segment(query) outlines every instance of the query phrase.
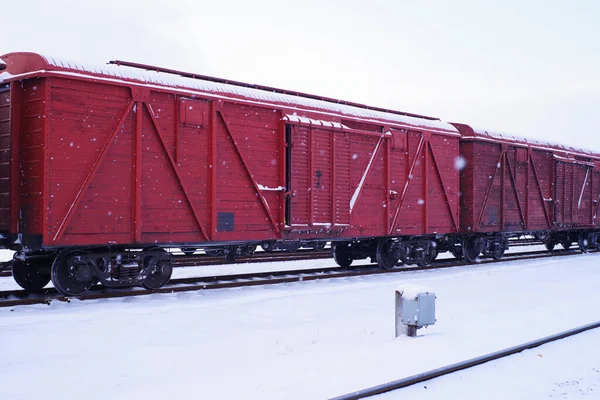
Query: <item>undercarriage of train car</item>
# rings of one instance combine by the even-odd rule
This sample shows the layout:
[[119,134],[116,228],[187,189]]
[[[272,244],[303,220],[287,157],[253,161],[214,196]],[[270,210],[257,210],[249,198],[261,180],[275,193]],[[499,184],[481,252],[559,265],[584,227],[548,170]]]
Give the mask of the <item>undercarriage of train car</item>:
[[449,252],[457,259],[463,259],[470,263],[477,262],[480,256],[492,258],[496,260],[501,259],[509,248],[511,240],[523,237],[529,237],[532,243],[539,243],[544,245],[548,251],[553,251],[556,244],[560,244],[564,250],[569,250],[575,241],[580,251],[585,253],[592,249],[598,249],[600,244],[600,232],[593,230],[572,230],[555,232],[519,232],[461,235],[424,236],[410,237],[360,239],[349,241],[337,241],[332,244],[332,254],[337,264],[344,268],[348,268],[354,260],[365,259],[369,258],[381,268],[388,269],[398,265],[408,265],[415,264],[421,266],[429,265],[436,259],[437,255],[443,252]]
[[[51,281],[57,290],[66,295],[74,296],[83,294],[97,282],[108,288],[140,286],[153,290],[164,286],[171,277],[174,260],[173,254],[160,247],[154,246],[142,249],[88,248],[66,249],[59,251],[40,250],[27,252],[17,251],[12,261],[3,263],[3,267],[11,267],[14,279],[24,289],[31,292],[38,292]],[[600,246],[600,232],[595,230],[570,230],[566,231],[519,232],[463,235],[436,235],[387,238],[365,238],[332,242],[332,254],[335,261],[342,268],[349,268],[355,260],[369,259],[383,269],[388,269],[398,265],[412,265],[425,266],[431,264],[441,252],[449,252],[456,258],[471,263],[477,262],[481,256],[499,260],[515,239],[526,237],[533,243],[543,244],[548,251],[553,251],[558,243],[567,251],[575,244],[583,253]],[[302,247],[318,251],[323,250],[327,242],[322,240],[268,241],[209,247],[181,247],[183,254],[190,255],[201,248],[208,256],[221,257],[232,263],[238,257],[250,257],[259,245],[266,252],[278,250],[296,252]]]
[[[97,283],[109,288],[117,288],[139,286],[152,290],[159,289],[168,282],[172,274],[174,259],[173,254],[158,246],[153,246],[142,249],[110,248],[74,248],[54,250],[45,249],[31,250],[24,246],[18,244],[9,246],[16,251],[12,260],[0,264],[0,270],[11,267],[14,280],[23,288],[30,292],[39,292],[51,281],[56,289],[65,295],[76,296],[84,293]],[[181,247],[181,251],[186,255],[191,255],[202,249],[207,256],[223,258],[227,262],[234,262],[238,257],[251,257],[259,245],[265,252],[280,251],[297,251],[301,248],[307,248],[317,251],[323,250],[328,242],[321,240],[299,241],[270,241],[246,243],[207,247]]]
[[24,289],[31,292],[39,291],[51,281],[56,289],[66,295],[79,295],[87,291],[93,284],[98,283],[110,288],[135,286],[140,285],[148,289],[158,289],[168,282],[172,274],[173,262],[173,256],[163,249],[156,247],[151,247],[141,250],[117,250],[104,248],[88,249],[68,249],[60,252],[40,251],[27,253],[17,252],[10,263],[15,281]]

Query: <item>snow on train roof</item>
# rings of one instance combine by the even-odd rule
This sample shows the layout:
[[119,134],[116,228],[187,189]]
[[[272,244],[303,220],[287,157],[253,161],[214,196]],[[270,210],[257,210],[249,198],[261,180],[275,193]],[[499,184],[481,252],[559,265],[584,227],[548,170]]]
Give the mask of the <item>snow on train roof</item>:
[[101,66],[93,66],[39,54],[50,65],[73,73],[94,74],[111,77],[116,79],[140,81],[147,84],[229,95],[240,96],[253,100],[274,103],[282,103],[292,106],[303,107],[341,114],[346,116],[387,121],[449,132],[458,133],[455,127],[445,122],[440,121],[402,115],[321,100],[251,88],[193,78],[184,77],[168,73],[145,70],[123,66],[109,64]]
[[506,140],[523,144],[539,148],[546,148],[554,150],[561,150],[565,152],[575,153],[592,157],[600,157],[600,152],[591,150],[572,147],[560,143],[548,141],[542,141],[511,134],[494,131],[490,131],[485,129],[472,127],[475,134],[478,136],[488,137],[493,139]]

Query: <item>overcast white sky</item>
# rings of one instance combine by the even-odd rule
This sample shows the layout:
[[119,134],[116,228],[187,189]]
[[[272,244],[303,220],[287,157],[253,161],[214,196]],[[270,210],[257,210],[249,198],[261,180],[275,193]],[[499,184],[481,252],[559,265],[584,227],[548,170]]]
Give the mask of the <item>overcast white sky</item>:
[[107,0],[99,1],[67,0],[5,0],[0,8],[4,14],[0,24],[0,54],[15,51],[35,51],[50,55],[99,64],[117,58],[284,88],[439,117],[443,120],[469,123],[478,127],[600,150],[600,1],[590,0],[421,1],[409,0],[309,0],[289,2],[281,0],[223,1],[165,0]]

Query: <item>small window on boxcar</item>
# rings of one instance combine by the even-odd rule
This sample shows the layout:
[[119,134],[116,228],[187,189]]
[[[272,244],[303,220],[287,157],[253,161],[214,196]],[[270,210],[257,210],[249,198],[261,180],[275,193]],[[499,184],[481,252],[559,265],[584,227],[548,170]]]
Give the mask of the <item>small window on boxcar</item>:
[[179,124],[197,126],[199,127],[208,125],[209,103],[206,101],[184,98],[179,99]]
[[392,130],[392,148],[397,150],[404,151],[406,150],[406,145],[407,137],[406,130],[402,129],[400,130]]

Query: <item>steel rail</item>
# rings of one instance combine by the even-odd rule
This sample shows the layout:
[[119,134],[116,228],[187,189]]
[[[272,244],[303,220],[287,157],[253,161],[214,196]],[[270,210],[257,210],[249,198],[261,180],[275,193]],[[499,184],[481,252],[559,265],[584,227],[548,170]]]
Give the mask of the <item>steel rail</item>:
[[[190,266],[192,263],[196,266],[219,265],[252,263],[271,262],[279,262],[294,261],[312,259],[317,259],[332,258],[330,248],[318,251],[312,250],[300,250],[296,252],[274,251],[276,252],[258,252],[251,256],[237,257],[231,260],[225,259],[225,257],[215,257],[204,254],[192,255],[175,255],[174,267]],[[13,261],[8,261],[0,264],[0,277],[8,276],[12,276],[12,272],[9,265]],[[8,268],[2,271],[3,266]]]
[[[319,251],[306,249],[293,252],[280,251],[268,252],[258,252],[251,256],[237,257],[232,260],[228,260],[223,257],[215,257],[204,254],[190,255],[175,255],[174,267],[187,266],[194,262],[196,266],[213,265],[223,265],[235,263],[255,263],[281,261],[281,262],[294,261],[309,259],[319,259],[332,258],[331,249],[327,248]],[[533,239],[521,239],[508,242],[513,247],[523,247],[533,245],[542,245],[543,242]],[[12,271],[10,267],[11,261],[0,262],[0,277],[12,276]]]
[[23,290],[4,291],[0,292],[0,307],[10,307],[20,305],[49,304],[53,301],[69,302],[73,299],[78,300],[88,300],[137,296],[159,293],[172,293],[216,289],[271,285],[276,284],[360,276],[439,269],[470,266],[502,262],[519,261],[560,256],[567,256],[580,254],[578,250],[563,251],[552,252],[540,251],[511,254],[499,260],[485,259],[475,264],[455,259],[437,260],[431,265],[421,267],[417,266],[405,267],[401,266],[388,269],[376,268],[376,264],[367,265],[351,269],[342,269],[338,267],[329,267],[309,270],[305,269],[256,273],[215,276],[209,276],[172,279],[165,287],[154,290],[143,289],[139,287],[119,289],[108,289],[100,285],[93,286],[89,292],[82,295],[70,297],[61,294],[53,288],[48,288],[37,294],[30,294]]
[[555,341],[569,337],[590,330],[600,328],[600,321],[582,326],[515,346],[446,366],[414,375],[404,378],[339,396],[329,400],[354,400],[361,399],[403,388],[439,377],[476,366],[530,349]]

